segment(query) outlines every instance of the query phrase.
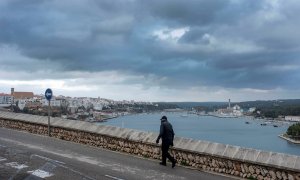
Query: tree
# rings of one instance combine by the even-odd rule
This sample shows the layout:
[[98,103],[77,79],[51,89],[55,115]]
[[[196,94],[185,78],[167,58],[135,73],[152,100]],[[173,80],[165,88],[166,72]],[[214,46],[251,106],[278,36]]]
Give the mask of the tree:
[[23,110],[24,113],[29,113],[29,108],[28,107],[24,107]]
[[293,138],[294,139],[300,139],[300,123],[296,123],[298,124],[294,124],[289,127],[287,131],[287,134]]

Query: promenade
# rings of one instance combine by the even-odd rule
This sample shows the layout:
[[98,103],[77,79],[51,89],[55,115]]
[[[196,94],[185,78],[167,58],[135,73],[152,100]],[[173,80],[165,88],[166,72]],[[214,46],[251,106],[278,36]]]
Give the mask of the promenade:
[[0,128],[0,179],[25,179],[27,180],[44,178],[49,179],[70,179],[74,180],[81,179],[95,180],[100,179],[114,179],[118,180],[127,179],[136,180],[147,179],[190,179],[221,179],[233,179],[228,177],[223,176],[185,168],[178,166],[172,169],[169,163],[167,167],[159,165],[157,161],[142,158],[126,154],[111,151],[57,139],[4,128]]

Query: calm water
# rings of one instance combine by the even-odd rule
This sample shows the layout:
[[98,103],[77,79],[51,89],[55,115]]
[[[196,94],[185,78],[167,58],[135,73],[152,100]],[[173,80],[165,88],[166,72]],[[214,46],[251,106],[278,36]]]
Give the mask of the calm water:
[[[255,120],[248,118],[219,118],[208,116],[199,116],[190,114],[186,117],[181,117],[182,113],[165,113],[163,114],[158,113],[154,114],[142,114],[125,116],[109,120],[103,124],[151,132],[159,132],[160,122],[159,118],[163,115],[166,115],[173,126],[175,132],[175,136],[177,136],[222,143],[257,149],[291,154],[300,155],[300,145],[296,145],[288,142],[278,137],[279,134],[285,133],[290,124],[283,124],[276,128],[271,123],[266,126],[259,125],[265,121],[261,120]],[[251,124],[245,124],[246,120]]]

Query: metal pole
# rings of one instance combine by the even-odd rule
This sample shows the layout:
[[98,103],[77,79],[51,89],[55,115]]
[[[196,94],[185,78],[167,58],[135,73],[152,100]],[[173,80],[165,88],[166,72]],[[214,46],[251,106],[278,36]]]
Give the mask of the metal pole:
[[48,135],[50,138],[50,100],[48,100]]
[[11,112],[13,112],[13,98],[11,98]]

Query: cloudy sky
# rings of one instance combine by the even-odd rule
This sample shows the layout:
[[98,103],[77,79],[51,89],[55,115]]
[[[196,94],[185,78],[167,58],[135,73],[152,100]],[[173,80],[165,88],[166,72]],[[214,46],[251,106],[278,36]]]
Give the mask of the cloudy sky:
[[36,94],[44,93],[46,88],[52,88],[55,95],[83,96],[108,98],[118,100],[173,101],[225,101],[229,98],[235,101],[266,99],[300,98],[300,0],[294,0],[162,0],[19,0],[0,0],[0,92],[9,93],[12,86],[17,91],[32,91]]

